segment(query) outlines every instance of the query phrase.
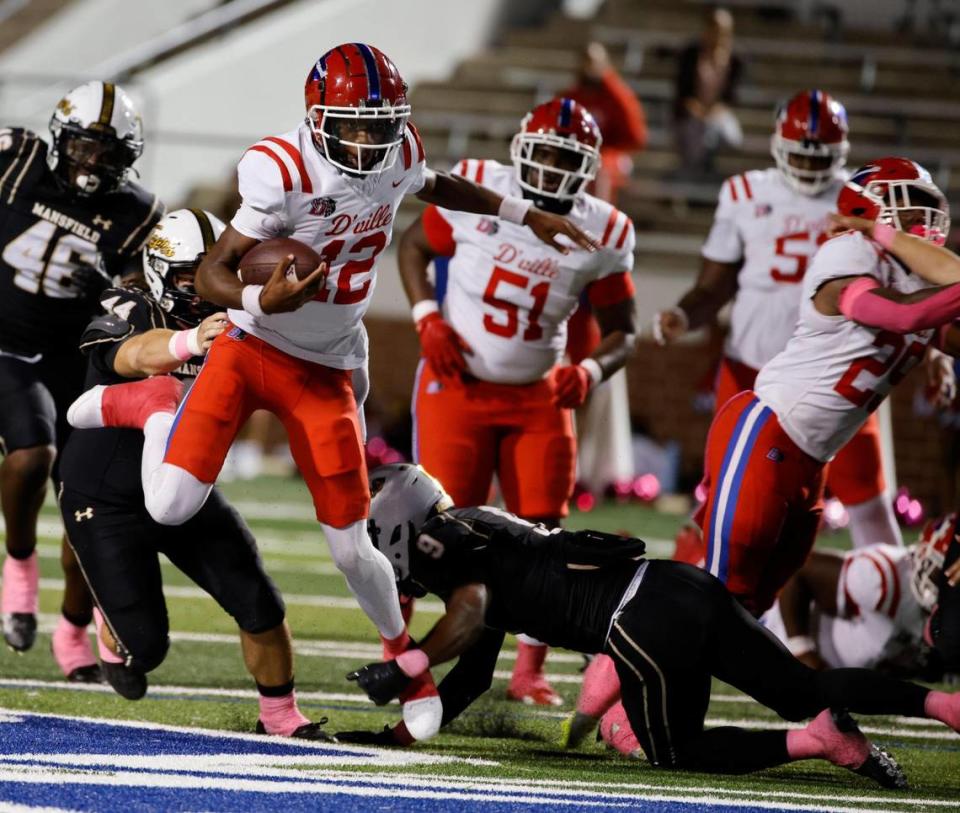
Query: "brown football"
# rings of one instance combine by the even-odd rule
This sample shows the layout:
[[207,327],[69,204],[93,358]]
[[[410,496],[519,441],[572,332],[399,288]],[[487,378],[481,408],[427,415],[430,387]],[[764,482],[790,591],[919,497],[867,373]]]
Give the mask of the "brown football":
[[242,258],[237,272],[240,279],[244,284],[265,284],[270,278],[278,262],[289,255],[294,255],[294,266],[286,273],[291,274],[295,271],[297,279],[304,279],[320,265],[322,259],[310,246],[291,238],[276,238],[261,242],[248,251]]

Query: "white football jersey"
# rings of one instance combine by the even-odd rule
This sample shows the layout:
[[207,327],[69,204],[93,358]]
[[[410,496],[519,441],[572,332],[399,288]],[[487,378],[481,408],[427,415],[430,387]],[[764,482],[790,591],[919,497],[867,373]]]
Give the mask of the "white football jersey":
[[[438,210],[451,228],[456,250],[450,261],[443,315],[474,351],[465,355],[469,372],[480,380],[518,385],[539,380],[561,360],[566,345],[567,323],[587,285],[615,274],[629,273],[633,266],[635,237],[632,221],[612,205],[586,194],[578,197],[568,217],[583,230],[596,237],[602,248],[592,253],[575,247],[565,255],[541,242],[527,227],[480,215],[443,209]],[[513,167],[490,161],[462,161],[454,171],[504,196],[522,196]]]
[[701,251],[704,258],[721,263],[743,263],[737,277],[738,289],[731,308],[730,329],[725,346],[725,355],[757,370],[784,348],[796,325],[801,295],[801,284],[813,256],[826,237],[829,213],[835,210],[837,196],[844,182],[839,178],[818,196],[807,196],[790,187],[775,167],[728,178],[723,184],[710,233]]
[[[886,661],[906,661],[909,655],[921,651],[923,629],[927,616],[917,602],[910,587],[912,571],[912,548],[882,544],[875,544],[849,552],[844,557],[836,599],[838,612],[836,617],[814,612],[812,622],[819,653],[831,667],[873,668]],[[763,622],[780,640],[787,641],[778,603],[763,617]]]
[[882,286],[908,294],[931,286],[905,269],[897,260],[859,232],[848,232],[826,242],[819,251],[805,277],[798,324],[785,349],[762,368],[753,387],[758,397],[773,409],[786,433],[805,453],[827,463],[859,429],[890,391],[922,358],[935,333],[933,329],[906,335],[860,325],[844,316],[827,316],[817,312],[812,299],[821,286],[835,278],[865,275],[873,276]]
[[393,166],[377,175],[355,180],[340,173],[316,149],[309,126],[305,122],[295,130],[276,137],[265,138],[246,151],[238,166],[239,187],[243,202],[230,224],[240,233],[261,240],[288,236],[311,246],[329,265],[329,276],[317,296],[294,312],[256,317],[242,310],[229,310],[229,318],[242,329],[293,356],[339,369],[353,369],[363,366],[367,355],[367,336],[361,320],[368,307],[375,284],[375,260],[391,241],[395,213],[404,195],[418,192],[425,184],[425,156],[415,128],[408,124],[403,147]]

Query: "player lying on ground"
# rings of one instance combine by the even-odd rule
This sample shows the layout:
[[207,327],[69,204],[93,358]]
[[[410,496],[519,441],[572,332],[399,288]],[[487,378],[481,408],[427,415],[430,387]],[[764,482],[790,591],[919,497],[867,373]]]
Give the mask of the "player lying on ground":
[[[599,166],[601,134],[589,111],[569,99],[556,99],[538,106],[525,116],[511,148],[512,167],[489,160],[462,160],[451,174],[470,178],[498,194],[531,201],[536,209],[564,215],[585,231],[600,236],[599,251],[563,254],[537,240],[527,228],[483,216],[429,206],[401,237],[398,264],[420,337],[423,358],[417,373],[413,398],[415,459],[433,473],[458,505],[486,503],[495,474],[508,511],[554,528],[568,512],[568,501],[574,486],[576,451],[572,410],[582,405],[593,388],[622,368],[634,344],[635,324],[634,290],[631,275],[635,239],[632,221],[614,207],[585,192]],[[547,647],[522,636],[507,697],[541,705],[558,705],[563,701],[547,682],[543,669]],[[562,364],[568,323],[582,295],[590,298],[603,338],[592,355],[576,365]],[[442,309],[427,273],[430,263],[438,257],[451,257]]]
[[[0,598],[4,638],[9,647],[22,653],[32,647],[36,636],[38,600],[37,519],[50,477],[59,488],[59,459],[70,432],[65,416],[68,405],[83,391],[85,363],[77,348],[82,329],[99,310],[98,295],[131,265],[139,268],[138,249],[164,209],[158,199],[134,182],[131,168],[143,150],[142,121],[128,94],[110,82],[91,81],[70,90],[59,102],[50,119],[51,145],[26,129],[0,129],[0,452],[0,482],[6,549]],[[63,541],[61,559],[65,580],[61,614],[52,637],[53,654],[69,680],[94,681],[101,679],[87,633],[93,603],[70,549]]]
[[[385,704],[429,666],[460,658],[440,687],[447,722],[489,687],[505,632],[526,632],[547,643],[586,653],[604,652],[614,658],[628,717],[650,762],[656,766],[722,773],[745,773],[800,759],[819,758],[864,774],[889,787],[902,787],[906,781],[896,763],[869,743],[845,712],[934,718],[960,731],[960,694],[945,694],[862,669],[812,670],[795,659],[733,599],[717,578],[684,563],[644,559],[644,542],[590,531],[549,531],[491,507],[453,509],[439,484],[417,467],[393,464],[371,473],[371,523],[378,543],[394,564],[402,590],[423,594],[430,591],[445,600],[446,612],[420,644],[391,661],[369,664],[349,675],[377,704]],[[713,677],[723,680],[789,720],[815,719],[801,730],[752,731],[731,727],[703,730]],[[381,742],[396,741],[390,731],[376,734],[347,732],[342,739]]]
[[[395,212],[406,194],[451,209],[471,211],[525,225],[542,240],[559,248],[558,234],[568,241],[560,250],[594,250],[593,240],[567,219],[531,207],[529,201],[503,197],[465,179],[428,170],[420,137],[409,119],[406,86],[395,65],[381,51],[361,43],[346,43],[327,52],[310,68],[305,88],[306,118],[295,130],[260,141],[246,152],[237,168],[243,204],[198,270],[197,289],[206,299],[228,308],[232,326],[219,338],[175,420],[170,402],[143,407],[153,388],[149,382],[137,395],[107,391],[95,394],[110,425],[143,428],[158,456],[144,458],[144,492],[150,513],[160,524],[182,525],[203,506],[237,432],[255,409],[267,409],[285,424],[295,462],[311,493],[317,516],[335,563],[363,610],[376,626],[390,655],[406,650],[408,639],[389,562],[372,545],[365,531],[369,497],[363,447],[362,405],[367,391],[367,337],[362,321],[375,285],[375,259],[390,243]],[[266,285],[243,284],[236,274],[243,256],[261,241],[281,236],[294,238],[313,247],[324,262],[305,280],[288,279],[283,259]],[[441,713],[432,679],[427,673],[402,697],[409,722],[425,737],[438,728]],[[164,413],[148,423],[143,419],[152,412]]]
[[756,616],[768,609],[789,577],[803,565],[813,544],[820,519],[825,466],[856,433],[891,390],[923,358],[930,344],[941,344],[948,353],[956,350],[947,329],[960,313],[960,258],[940,245],[949,228],[948,203],[922,167],[904,158],[883,158],[857,170],[838,197],[838,228],[848,230],[823,243],[803,281],[803,295],[798,322],[787,347],[760,370],[754,392],[743,392],[728,401],[716,415],[707,440],[704,469],[708,496],[698,515],[707,545],[706,567]]
[[[238,623],[245,664],[258,686],[260,708],[258,732],[313,739],[327,738],[318,724],[310,722],[297,708],[294,690],[291,638],[280,593],[264,570],[252,534],[238,514],[215,488],[198,513],[178,528],[155,523],[145,508],[140,476],[141,461],[153,453],[145,444],[162,442],[137,430],[124,428],[93,428],[74,431],[63,455],[60,506],[68,536],[98,604],[98,641],[104,674],[118,693],[129,699],[139,699],[147,691],[147,673],[161,664],[170,644],[159,557],[160,552],[216,600]],[[196,267],[224,226],[206,211],[186,208],[167,215],[151,233],[142,257],[150,294],[131,288],[108,289],[101,300],[108,313],[93,320],[84,332],[81,347],[89,359],[88,384],[101,385],[155,375],[176,404],[182,383],[192,383],[214,339],[226,328],[226,315],[198,297],[193,286]],[[82,425],[77,406],[71,408],[70,420]]]

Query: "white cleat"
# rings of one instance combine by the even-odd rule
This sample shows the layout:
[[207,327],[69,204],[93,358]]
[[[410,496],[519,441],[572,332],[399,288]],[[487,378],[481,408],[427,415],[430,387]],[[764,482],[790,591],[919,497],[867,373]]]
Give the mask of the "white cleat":
[[79,396],[69,407],[67,413],[67,420],[72,427],[80,429],[101,428],[105,426],[102,410],[102,403],[103,393],[106,389],[106,385],[96,385]]

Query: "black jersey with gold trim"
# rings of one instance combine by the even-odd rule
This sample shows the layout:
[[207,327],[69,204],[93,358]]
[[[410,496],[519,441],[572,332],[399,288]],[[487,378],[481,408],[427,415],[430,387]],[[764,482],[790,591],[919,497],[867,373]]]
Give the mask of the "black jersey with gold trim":
[[[60,477],[66,485],[79,493],[116,501],[143,499],[140,474],[143,434],[140,430],[120,428],[74,429],[61,456]],[[167,314],[148,293],[136,288],[107,289],[100,297],[101,313],[86,326],[80,340],[80,348],[88,360],[85,388],[101,384],[108,385],[129,381],[115,372],[114,366],[116,355],[122,344],[130,338],[156,328],[179,329]],[[172,374],[189,384],[199,372],[203,359],[196,356],[186,362]]]
[[79,284],[82,274],[101,273],[105,278],[121,272],[123,264],[135,258],[153,225],[163,216],[163,206],[158,198],[133,182],[125,182],[117,191],[98,196],[83,197],[69,192],[59,182],[47,164],[48,145],[28,129],[0,129],[0,350],[28,357],[76,346],[81,331],[98,308],[97,298],[86,295],[87,288]]

